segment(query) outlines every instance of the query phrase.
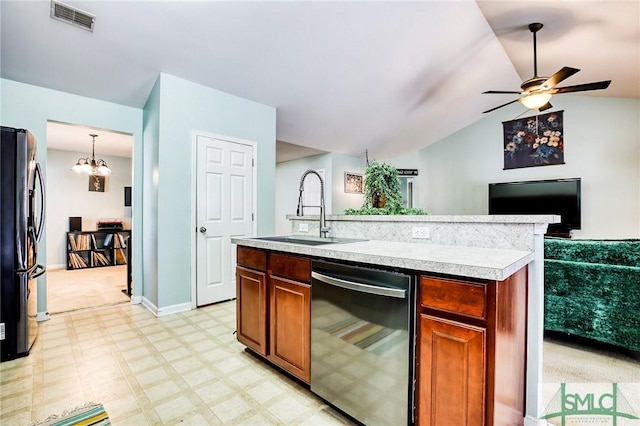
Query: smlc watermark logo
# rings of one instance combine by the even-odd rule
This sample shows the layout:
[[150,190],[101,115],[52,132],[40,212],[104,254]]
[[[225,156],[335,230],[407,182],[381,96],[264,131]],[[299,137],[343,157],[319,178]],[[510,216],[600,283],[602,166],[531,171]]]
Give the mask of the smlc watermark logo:
[[640,420],[634,409],[634,407],[625,396],[617,383],[605,384],[582,383],[576,384],[561,383],[559,389],[548,404],[543,418],[561,426],[574,425],[582,425],[603,424],[616,426],[631,425],[640,425]]

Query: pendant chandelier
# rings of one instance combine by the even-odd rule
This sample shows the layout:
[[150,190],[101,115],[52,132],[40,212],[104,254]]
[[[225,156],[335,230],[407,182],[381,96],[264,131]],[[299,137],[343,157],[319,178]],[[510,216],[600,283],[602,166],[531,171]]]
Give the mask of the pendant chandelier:
[[84,172],[90,175],[108,175],[112,173],[111,169],[110,169],[105,161],[101,159],[95,160],[95,138],[99,136],[95,134],[89,134],[92,138],[92,153],[91,157],[83,158],[78,159],[77,163],[73,166],[71,170],[78,173]]

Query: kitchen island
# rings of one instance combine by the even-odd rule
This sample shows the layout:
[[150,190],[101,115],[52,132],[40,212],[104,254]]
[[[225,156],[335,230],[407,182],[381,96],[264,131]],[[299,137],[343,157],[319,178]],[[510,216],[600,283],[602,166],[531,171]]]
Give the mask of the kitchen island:
[[[389,241],[408,242],[428,245],[432,244],[448,246],[511,249],[532,251],[535,257],[528,267],[527,336],[527,370],[526,417],[525,422],[526,426],[545,425],[545,421],[539,419],[543,412],[544,402],[541,397],[544,320],[544,235],[549,224],[560,223],[560,215],[445,215],[389,216],[326,215],[326,224],[331,230],[329,235],[337,235],[342,237]],[[298,235],[317,235],[319,228],[319,216],[304,216],[288,215],[291,225],[290,233]],[[415,238],[417,229],[421,238]]]
[[292,253],[314,257],[319,257],[372,265],[461,276],[482,279],[504,280],[515,272],[531,262],[534,258],[533,252],[524,250],[415,244],[402,242],[371,240],[343,243],[316,245],[309,245],[281,242],[257,238],[234,238],[231,242],[243,246]]
[[[231,240],[238,245],[237,297],[238,309],[238,339],[252,350],[305,382],[310,383],[310,335],[319,330],[310,330],[311,266],[313,261],[323,260],[408,274],[415,278],[411,311],[416,325],[417,344],[412,366],[417,382],[414,405],[410,388],[409,424],[412,420],[414,407],[418,424],[456,424],[465,420],[466,424],[523,424],[525,414],[525,382],[527,265],[534,259],[534,252],[527,250],[455,246],[374,240],[322,245],[309,245],[263,239],[240,238]],[[360,419],[368,424],[382,424],[389,419],[370,417]]]

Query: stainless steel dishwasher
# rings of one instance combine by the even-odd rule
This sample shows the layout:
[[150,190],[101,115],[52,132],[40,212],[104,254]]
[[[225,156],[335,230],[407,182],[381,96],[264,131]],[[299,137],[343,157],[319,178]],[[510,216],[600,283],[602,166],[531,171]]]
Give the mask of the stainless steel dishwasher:
[[407,425],[414,423],[415,353],[415,278],[411,275],[315,260],[312,265],[311,330],[311,390],[331,404],[366,425]]

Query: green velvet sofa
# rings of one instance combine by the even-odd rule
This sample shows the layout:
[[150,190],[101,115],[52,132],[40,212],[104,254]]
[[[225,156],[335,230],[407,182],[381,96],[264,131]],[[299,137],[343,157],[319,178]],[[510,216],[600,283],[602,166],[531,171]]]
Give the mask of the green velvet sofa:
[[545,330],[560,332],[614,345],[634,351],[640,351],[640,240],[580,240],[546,237],[545,242]]

